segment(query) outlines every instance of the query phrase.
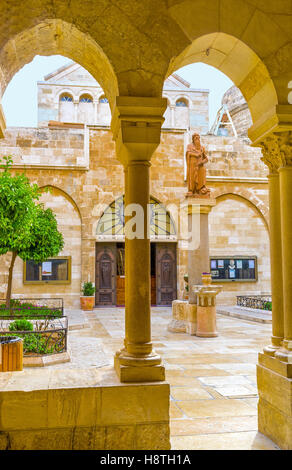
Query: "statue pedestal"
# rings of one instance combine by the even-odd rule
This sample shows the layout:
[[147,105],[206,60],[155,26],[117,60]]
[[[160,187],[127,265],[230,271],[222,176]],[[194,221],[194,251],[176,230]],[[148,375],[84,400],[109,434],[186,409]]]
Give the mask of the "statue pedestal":
[[196,336],[201,337],[217,337],[218,335],[216,325],[216,297],[218,293],[222,291],[223,286],[215,286],[211,284],[207,285],[201,285],[193,286],[193,291],[197,296],[197,327]]
[[[209,225],[208,216],[212,209],[216,204],[216,200],[209,197],[187,197],[186,200],[188,207],[188,228],[190,233],[194,228],[200,232],[192,237],[198,241],[197,246],[192,249],[189,249],[188,254],[188,278],[189,286],[197,285],[201,283],[201,277],[203,272],[209,272],[210,268],[209,251]],[[196,304],[196,295],[190,288],[189,297],[189,304]],[[199,227],[195,224],[199,224]]]

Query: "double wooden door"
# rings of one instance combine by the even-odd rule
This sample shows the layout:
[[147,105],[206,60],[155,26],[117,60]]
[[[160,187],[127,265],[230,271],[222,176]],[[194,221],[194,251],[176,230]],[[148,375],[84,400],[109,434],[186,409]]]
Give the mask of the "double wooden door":
[[[104,306],[117,305],[124,305],[125,299],[125,277],[118,275],[117,262],[118,252],[116,243],[97,243],[96,250],[96,305]],[[171,305],[172,301],[176,299],[176,288],[177,280],[176,273],[177,269],[176,258],[176,244],[172,243],[155,243],[154,258],[150,261],[154,264],[151,277],[151,305]]]

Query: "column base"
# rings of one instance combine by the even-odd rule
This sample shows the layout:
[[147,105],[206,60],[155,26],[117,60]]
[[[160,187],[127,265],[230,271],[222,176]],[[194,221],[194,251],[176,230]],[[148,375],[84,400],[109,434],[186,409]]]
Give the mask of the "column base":
[[214,332],[215,333],[201,333],[197,332],[196,335],[197,337],[210,338],[214,337],[218,337],[218,333]]
[[141,382],[148,382],[165,381],[165,369],[161,362],[161,358],[154,353],[146,357],[142,358],[132,357],[128,355],[125,351],[121,351],[116,353],[114,360],[114,366],[119,379],[122,383]]
[[272,336],[271,341],[272,339],[272,343],[264,348],[264,350],[263,350],[265,354],[273,357],[277,351],[281,348],[283,340],[283,338],[281,337]]
[[[284,348],[285,347],[278,349],[275,353],[275,358],[282,362],[284,362],[292,365],[292,351]],[[284,346],[284,343],[283,344]]]
[[258,414],[258,421],[259,431],[268,437],[278,445],[281,449],[292,450],[292,364],[282,362],[277,359],[261,353],[259,355],[259,363],[257,367],[257,379],[259,395]]

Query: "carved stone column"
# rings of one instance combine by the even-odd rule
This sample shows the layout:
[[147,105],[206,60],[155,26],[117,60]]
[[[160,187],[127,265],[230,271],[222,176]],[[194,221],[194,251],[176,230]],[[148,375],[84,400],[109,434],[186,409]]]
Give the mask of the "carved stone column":
[[277,350],[281,347],[284,335],[284,318],[283,295],[282,257],[281,217],[280,196],[280,187],[279,174],[278,170],[281,165],[281,160],[279,142],[279,138],[272,133],[261,146],[263,154],[262,161],[269,167],[269,210],[270,232],[270,252],[271,274],[272,311],[272,333],[271,344],[264,349],[265,353],[273,356]]
[[263,353],[259,353],[259,362],[257,368],[257,380],[259,396],[258,413],[258,423],[259,431],[269,437],[283,449],[292,450],[292,132],[275,132],[267,137],[262,144],[265,162],[270,168],[271,173],[269,178],[271,218],[270,222],[271,244],[272,305],[273,315],[273,328],[272,345],[266,348]]
[[287,132],[280,135],[279,142],[282,165],[279,171],[280,185],[281,205],[282,251],[283,290],[284,307],[284,333],[283,348],[276,352],[275,356],[281,360],[292,364],[292,132]]
[[125,165],[126,177],[125,200],[127,205],[138,204],[143,209],[144,225],[144,236],[140,238],[126,239],[126,291],[125,348],[115,354],[115,368],[121,382],[138,382],[161,381],[165,379],[165,371],[162,365],[160,356],[153,351],[151,340],[150,300],[151,296],[150,279],[150,240],[147,229],[147,206],[150,202],[149,187],[149,173],[151,156],[159,144],[161,127],[164,120],[163,116],[167,103],[166,99],[130,97],[118,97],[112,125],[116,146],[117,158]]

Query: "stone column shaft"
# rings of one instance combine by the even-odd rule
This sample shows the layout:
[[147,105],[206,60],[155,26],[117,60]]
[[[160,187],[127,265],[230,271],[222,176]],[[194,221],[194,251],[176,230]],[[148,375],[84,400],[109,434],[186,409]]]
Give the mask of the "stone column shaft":
[[193,205],[189,206],[188,215],[188,223],[189,231],[192,230],[192,217],[199,213],[200,234],[199,239],[199,244],[198,248],[188,251],[188,255],[189,297],[189,304],[196,304],[197,300],[196,296],[192,290],[192,286],[201,284],[202,278],[202,272],[210,272],[209,243],[209,213],[214,205],[216,204],[216,201],[210,198],[202,199],[194,198],[196,199],[188,198],[188,203]]
[[271,275],[272,310],[272,345],[267,347],[264,351],[268,354],[273,355],[276,349],[280,347],[283,340],[284,334],[283,309],[283,287],[282,264],[282,248],[281,225],[280,183],[278,171],[270,172],[269,179],[269,199],[270,221],[270,253]]
[[151,335],[150,311],[150,241],[147,236],[147,207],[150,201],[149,186],[149,171],[150,163],[147,161],[132,161],[128,166],[128,185],[127,204],[138,204],[143,208],[144,216],[144,239],[128,239],[126,243],[127,277],[128,275],[127,288],[127,299],[126,326],[127,332],[127,351],[132,354],[139,356],[144,356],[152,352]]
[[[282,256],[284,299],[284,336],[283,347],[292,353],[292,166],[286,166],[279,169],[280,179],[281,205],[281,216],[282,238]],[[291,356],[291,363],[292,361],[292,355]]]
[[[125,229],[126,271],[126,291],[125,334],[124,349],[116,353],[115,360],[115,368],[121,382],[140,382],[161,381],[165,379],[165,371],[161,363],[161,358],[152,350],[150,302],[151,295],[150,274],[150,240],[148,236],[148,205],[150,201],[149,176],[150,162],[151,157],[160,142],[161,127],[164,120],[163,116],[168,102],[164,99],[139,97],[118,97],[112,122],[112,126],[116,147],[117,157],[125,167],[125,207],[131,204],[137,204],[139,211],[143,210],[144,228],[144,236],[136,238],[129,237]],[[138,213],[133,207],[133,216],[137,217]],[[140,229],[136,227],[136,234]],[[133,218],[127,215],[126,222],[128,218]]]

